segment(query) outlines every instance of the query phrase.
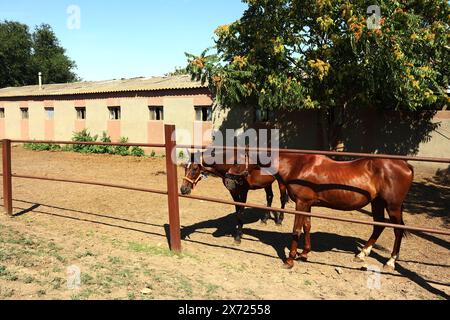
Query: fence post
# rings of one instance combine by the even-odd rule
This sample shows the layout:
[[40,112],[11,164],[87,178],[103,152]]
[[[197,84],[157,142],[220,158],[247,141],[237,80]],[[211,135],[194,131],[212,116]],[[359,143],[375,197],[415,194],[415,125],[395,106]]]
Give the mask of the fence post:
[[179,212],[178,189],[177,177],[176,152],[175,125],[164,125],[165,137],[165,150],[167,178],[168,205],[169,217],[170,239],[170,249],[177,252],[181,251],[180,221]]
[[3,171],[2,170],[3,178],[3,188],[4,210],[8,215],[12,215],[13,211],[12,204],[12,189],[11,166],[11,140],[7,139],[2,139],[2,157],[3,167],[2,165]]

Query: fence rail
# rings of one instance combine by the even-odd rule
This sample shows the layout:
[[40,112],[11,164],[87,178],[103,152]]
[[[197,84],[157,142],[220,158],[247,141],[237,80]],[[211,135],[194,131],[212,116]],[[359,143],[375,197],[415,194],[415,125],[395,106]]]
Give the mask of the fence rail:
[[[132,143],[60,141],[8,139],[3,139],[2,143],[3,183],[3,189],[4,207],[7,214],[13,215],[12,198],[12,178],[32,179],[59,182],[82,184],[145,192],[168,196],[168,203],[170,238],[170,250],[181,251],[179,204],[179,198],[212,202],[274,211],[297,215],[304,215],[324,219],[367,225],[372,225],[445,235],[450,235],[450,230],[425,228],[414,226],[409,226],[342,217],[337,217],[324,214],[298,211],[291,209],[284,209],[249,203],[237,202],[202,196],[190,195],[183,195],[178,193],[177,166],[172,160],[177,148],[202,149],[208,148],[212,146],[186,145],[177,145],[175,139],[175,125],[165,125],[165,144]],[[155,147],[165,148],[166,156],[167,190],[161,190],[100,182],[74,179],[54,178],[20,174],[12,174],[11,169],[11,143],[33,143],[97,145]],[[223,147],[213,146],[217,148],[253,151],[273,151],[283,153],[319,154],[330,156],[342,156],[376,158],[394,159],[414,161],[446,163],[450,163],[450,158],[419,157],[377,154],[312,150],[290,149],[249,148],[243,147]]]
[[227,150],[231,149],[238,150],[253,152],[268,152],[266,151],[283,153],[300,154],[314,154],[330,156],[337,156],[360,157],[373,158],[392,159],[410,161],[430,162],[441,163],[450,163],[450,158],[427,157],[413,156],[394,155],[384,154],[374,154],[362,153],[333,151],[313,150],[294,149],[272,148],[267,148],[237,147],[222,146],[200,145],[193,145],[179,144],[176,148],[197,149],[214,149],[218,150],[223,149]]

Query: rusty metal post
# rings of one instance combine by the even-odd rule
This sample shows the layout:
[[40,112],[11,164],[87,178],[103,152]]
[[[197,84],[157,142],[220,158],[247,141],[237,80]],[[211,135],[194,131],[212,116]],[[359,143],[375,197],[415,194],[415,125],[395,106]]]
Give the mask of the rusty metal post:
[[12,215],[13,211],[12,204],[12,189],[11,166],[11,140],[7,139],[3,139],[2,143],[2,147],[3,175],[3,188],[4,210],[8,215]]
[[181,251],[180,221],[178,191],[176,157],[175,125],[164,125],[165,137],[165,141],[167,181],[168,203],[169,218],[170,238],[170,249],[177,252]]

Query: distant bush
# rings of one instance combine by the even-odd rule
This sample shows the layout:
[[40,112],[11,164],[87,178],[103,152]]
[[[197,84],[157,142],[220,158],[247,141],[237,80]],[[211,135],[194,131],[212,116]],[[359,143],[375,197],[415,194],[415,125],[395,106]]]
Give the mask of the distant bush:
[[143,149],[139,147],[135,146],[134,146],[131,148],[130,155],[140,157],[144,156],[145,154]]
[[[79,132],[74,132],[73,136],[71,140],[75,142],[94,142],[98,139],[98,135],[91,136],[91,135],[87,129],[84,129]],[[72,145],[72,150],[75,152],[87,153],[91,153],[93,152],[93,148],[91,148],[96,146],[94,146],[81,144],[76,144]]]
[[25,150],[26,149],[37,151],[57,151],[61,150],[61,146],[60,146],[56,144],[38,143],[25,143],[24,146]]
[[[115,154],[125,156],[130,155],[140,157],[145,156],[144,150],[142,148],[135,146],[131,148],[127,146],[96,145],[75,144],[71,145],[64,145],[63,147],[54,144],[38,143],[25,143],[24,146],[25,149],[40,151],[71,151],[83,153],[110,154]],[[91,135],[87,129],[84,129],[78,132],[74,132],[71,140],[75,142],[96,142],[100,136],[96,135]],[[98,142],[111,142],[111,139],[106,132],[102,132],[102,135]],[[121,137],[119,141],[121,143],[128,143],[128,137]]]
[[[119,155],[125,156],[129,155],[129,147],[125,146],[115,146],[114,154],[118,154]],[[126,143],[128,142],[128,138],[126,137],[120,137],[119,142],[120,143]]]

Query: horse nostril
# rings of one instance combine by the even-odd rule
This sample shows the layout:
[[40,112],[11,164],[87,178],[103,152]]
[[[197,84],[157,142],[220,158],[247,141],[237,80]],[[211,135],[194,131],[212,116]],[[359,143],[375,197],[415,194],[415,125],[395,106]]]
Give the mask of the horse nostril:
[[181,193],[184,195],[189,194],[190,192],[190,188],[186,187],[184,187],[184,186],[180,188]]

